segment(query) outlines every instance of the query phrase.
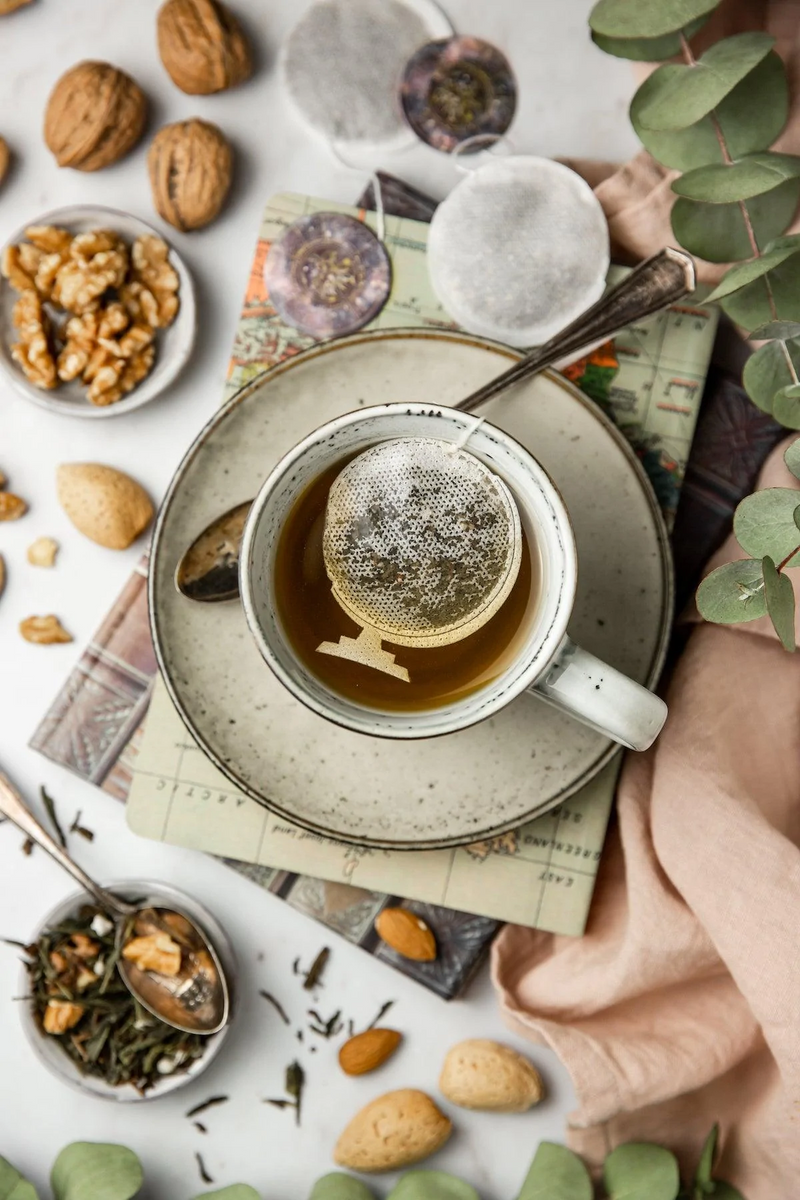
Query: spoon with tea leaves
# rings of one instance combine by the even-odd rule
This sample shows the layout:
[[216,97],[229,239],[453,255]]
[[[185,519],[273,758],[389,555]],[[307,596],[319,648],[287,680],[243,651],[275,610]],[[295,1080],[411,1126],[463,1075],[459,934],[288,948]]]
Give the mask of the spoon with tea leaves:
[[224,970],[215,950],[200,930],[181,912],[164,907],[131,903],[112,894],[89,877],[39,823],[9,780],[0,771],[0,811],[49,854],[93,897],[116,926],[116,942],[119,952],[117,967],[124,984],[143,1007],[166,1024],[184,1032],[205,1035],[215,1034],[227,1024],[230,1014],[229,989]]
[[[632,323],[642,320],[677,302],[695,289],[696,279],[693,259],[681,251],[667,248],[638,265],[617,285],[546,344],[536,349],[453,407],[458,411],[471,411],[518,383],[560,362],[569,361],[588,347],[599,344]],[[191,600],[213,602],[233,599],[239,596],[238,563],[242,533],[252,501],[244,501],[218,517],[192,542],[179,561],[175,575],[176,588]]]

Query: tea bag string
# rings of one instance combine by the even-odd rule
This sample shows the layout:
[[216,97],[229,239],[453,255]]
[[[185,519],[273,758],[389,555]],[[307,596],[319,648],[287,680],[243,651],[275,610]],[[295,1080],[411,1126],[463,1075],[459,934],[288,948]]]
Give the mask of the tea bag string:
[[376,235],[379,241],[385,246],[385,209],[382,186],[377,170],[368,170],[361,168],[350,162],[343,155],[341,150],[334,141],[330,141],[328,145],[331,152],[339,164],[347,170],[360,176],[366,173],[371,182],[375,201],[376,223]]
[[[461,174],[468,175],[478,170],[484,165],[483,154],[501,157],[510,157],[516,154],[517,148],[511,138],[506,135],[482,133],[461,140],[448,151],[456,168]],[[470,165],[469,160],[464,162],[465,156],[472,156]]]

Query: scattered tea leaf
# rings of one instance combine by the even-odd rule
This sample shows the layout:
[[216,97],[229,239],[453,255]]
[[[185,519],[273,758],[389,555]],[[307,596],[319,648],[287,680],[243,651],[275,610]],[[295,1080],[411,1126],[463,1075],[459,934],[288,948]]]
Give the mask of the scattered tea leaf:
[[32,1184],[27,1180],[4,1158],[0,1157],[0,1200],[39,1200],[38,1194]]
[[185,1117],[192,1118],[213,1107],[229,1101],[230,1097],[227,1095],[215,1095],[195,1106],[186,1112]]
[[296,1107],[295,1102],[290,1100],[279,1098],[267,1098],[262,1101],[264,1103],[280,1109],[292,1108]]
[[215,1180],[211,1177],[206,1168],[202,1157],[199,1152],[195,1152],[195,1157],[202,1182],[206,1184],[211,1184]]
[[303,986],[305,990],[311,990],[315,987],[320,985],[322,976],[330,955],[330,948],[324,947],[317,956],[305,976],[305,980]]
[[198,1131],[203,1134],[207,1134],[208,1131],[206,1126],[202,1123],[198,1121],[194,1121],[193,1124]]
[[518,1200],[592,1200],[594,1190],[588,1171],[580,1158],[564,1146],[542,1141],[537,1150],[519,1194]]
[[43,784],[40,788],[40,793],[42,801],[58,840],[63,849],[67,849],[67,841],[56,812],[55,803],[53,799],[47,792]]
[[470,1184],[456,1176],[442,1170],[421,1169],[409,1171],[404,1174],[389,1194],[388,1200],[479,1200],[478,1193]]
[[778,572],[774,563],[767,555],[762,561],[765,595],[768,613],[784,647],[788,651],[792,652],[796,649],[795,636],[795,598],[792,583],[786,575]]
[[701,614],[709,623],[734,624],[750,621],[766,615],[767,610],[764,592],[762,567],[760,559],[747,559],[728,563],[716,569],[703,579],[696,593],[696,601]]
[[375,1200],[374,1194],[363,1181],[343,1172],[331,1172],[317,1180],[312,1189],[309,1200]]
[[32,853],[34,848],[34,842],[30,837],[26,837],[21,847],[23,854],[29,857]]
[[[390,1000],[383,1004],[370,1024],[366,1028],[369,1030],[375,1028],[385,1015],[393,1006],[396,1001]],[[349,1035],[352,1036],[352,1022],[349,1022]]]
[[647,1143],[628,1143],[618,1147],[607,1156],[603,1170],[604,1183],[610,1200],[676,1200],[680,1189],[680,1180],[678,1164],[674,1155],[659,1146]]
[[298,1062],[294,1061],[287,1068],[286,1072],[285,1089],[288,1095],[295,1100],[296,1116],[296,1124],[300,1126],[303,1089],[305,1084],[305,1075],[302,1068]]
[[139,1191],[143,1182],[143,1172],[140,1160],[132,1150],[121,1145],[85,1142],[75,1142],[63,1149],[56,1159],[51,1174],[51,1186],[55,1200],[131,1200]]
[[309,1026],[310,1031],[327,1039],[337,1035],[344,1028],[341,1018],[341,1010],[337,1010],[327,1021],[319,1015],[317,1011],[313,1009],[309,1009],[307,1014],[316,1023]]
[[286,1025],[290,1025],[290,1020],[284,1009],[278,1000],[270,993],[261,989],[258,994],[270,1004],[271,1004]]
[[300,958],[298,957],[294,959],[292,966],[292,970],[294,975],[298,975],[300,972]]
[[74,819],[69,829],[69,833],[75,833],[81,836],[88,841],[93,842],[95,836],[94,832],[81,824],[80,821],[82,815],[82,811],[78,810]]

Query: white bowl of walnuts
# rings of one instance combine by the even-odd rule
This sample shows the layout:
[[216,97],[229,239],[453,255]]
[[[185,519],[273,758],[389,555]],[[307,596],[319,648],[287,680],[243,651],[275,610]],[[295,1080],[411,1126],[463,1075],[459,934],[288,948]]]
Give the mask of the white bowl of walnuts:
[[174,381],[191,355],[196,329],[195,297],[191,277],[182,259],[153,228],[130,214],[104,207],[74,206],[46,213],[14,234],[0,252],[0,365],[19,394],[52,412],[90,418],[120,415],[153,400]]

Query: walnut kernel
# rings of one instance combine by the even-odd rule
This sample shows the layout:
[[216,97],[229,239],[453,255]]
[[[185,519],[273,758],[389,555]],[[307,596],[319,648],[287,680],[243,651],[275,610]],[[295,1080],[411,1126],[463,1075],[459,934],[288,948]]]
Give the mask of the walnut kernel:
[[49,568],[54,566],[59,547],[57,542],[49,537],[39,537],[27,548],[27,559],[30,564],[35,566]]
[[20,633],[25,640],[32,643],[45,645],[67,643],[71,642],[73,638],[63,627],[56,616],[52,615],[44,616],[32,616],[22,621],[19,627]]
[[127,942],[122,951],[122,957],[128,961],[133,962],[141,971],[151,971],[171,977],[179,973],[181,962],[181,948],[166,932],[157,932],[141,937],[136,937]]
[[58,1036],[66,1032],[79,1022],[85,1011],[82,1006],[66,1000],[50,999],[45,1010],[43,1021],[44,1032]]
[[4,491],[0,491],[0,521],[16,520],[23,516],[27,511],[28,506],[22,498],[12,493]]

